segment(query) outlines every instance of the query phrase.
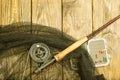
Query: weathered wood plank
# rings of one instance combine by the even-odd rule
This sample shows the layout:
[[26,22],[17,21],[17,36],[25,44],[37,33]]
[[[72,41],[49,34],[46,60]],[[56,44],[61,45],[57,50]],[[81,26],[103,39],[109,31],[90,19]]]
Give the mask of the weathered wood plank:
[[11,23],[20,22],[24,22],[25,21],[30,22],[30,15],[31,17],[30,10],[30,0],[25,0],[27,1],[21,0],[12,0],[6,1],[8,0],[3,0],[1,1],[2,7],[2,15],[1,13],[2,17],[1,19],[2,21],[2,25],[6,25]]
[[[92,0],[63,0],[62,5],[63,3],[63,28],[62,25],[62,21],[61,0],[33,0],[32,5],[32,11],[33,9],[32,17],[32,22],[35,23],[50,26],[58,29],[68,34],[77,39],[90,33],[95,30],[106,22],[119,14],[120,14],[120,1],[118,0],[93,0],[93,4],[92,4]],[[120,78],[120,71],[119,67],[120,67],[119,63],[120,59],[120,55],[119,54],[120,50],[118,49],[120,44],[119,42],[120,40],[120,20],[119,20],[101,33],[98,37],[102,37],[107,39],[108,43],[108,48],[111,55],[111,62],[109,66],[105,67],[98,68],[99,72],[104,74],[107,79],[110,80],[119,80]],[[31,18],[30,0],[0,0],[0,25],[6,25],[11,23],[20,22],[30,22]],[[3,79],[6,75],[10,74],[13,70],[22,71],[20,70],[24,69],[26,58],[26,56],[22,57],[19,61],[14,67],[14,69],[11,69],[12,65],[17,62],[17,61],[21,55],[15,56],[5,58],[1,60],[0,61],[0,71],[10,71],[3,74],[0,74],[0,79]],[[50,68],[47,72],[42,75],[41,75],[37,78],[40,80],[49,79],[53,80],[54,79],[61,80],[63,76],[62,70],[62,66],[58,63],[54,66],[50,66]],[[73,78],[72,76],[69,76],[68,72],[71,74],[75,74],[74,72],[70,72],[69,68],[64,67],[64,79]],[[9,51],[6,51],[6,53],[10,54],[15,51],[13,49]],[[19,77],[16,75],[14,75],[20,79],[22,75],[20,73]],[[93,5],[93,13],[92,11],[92,7]],[[93,18],[92,20],[92,16],[93,14]],[[30,74],[28,73],[27,73],[25,74]],[[93,23],[92,21],[93,19]],[[2,69],[1,67],[2,65]]]
[[2,5],[1,0],[0,1],[0,26],[2,22],[2,18],[1,20],[2,16]]
[[68,34],[77,39],[79,39],[79,38],[88,34],[91,33],[92,29],[92,11],[91,4],[91,0],[63,0],[63,31]]
[[[108,80],[119,80],[120,78],[120,71],[119,67],[120,67],[119,63],[120,59],[120,54],[119,56],[120,48],[119,50],[120,42],[119,44],[120,40],[120,20],[116,21],[118,22],[113,23],[110,27],[105,30],[98,36],[96,37],[102,37],[106,39],[107,39],[108,43],[108,46],[109,52],[111,56],[111,58],[110,65],[105,67],[98,68],[99,72],[104,74],[107,79]],[[114,17],[120,14],[120,1],[118,0],[93,0],[93,31],[97,29],[97,28],[101,26]]]
[[[30,22],[31,15],[30,10],[30,0],[0,0],[0,25],[6,25],[13,23],[20,22]],[[0,75],[0,79],[11,79],[18,78],[16,79],[21,80],[21,78],[23,71],[21,74],[21,70],[22,72],[25,66],[25,62],[26,58],[25,57],[27,56],[25,56],[19,60],[19,57],[23,55],[21,55],[23,53],[20,53],[20,55],[15,55],[10,57],[5,57],[7,58],[0,59],[1,64],[0,65],[0,70],[1,68]],[[3,53],[0,54],[8,54],[5,56],[12,54],[14,54],[14,51],[17,50],[16,47],[15,49],[11,49],[6,51]],[[16,26],[19,25],[18,23]],[[19,23],[21,24],[23,23]],[[5,26],[1,26],[3,27]],[[3,67],[3,71],[2,69]]]
[[[35,23],[42,25],[49,26],[57,29],[61,31],[62,27],[61,29],[61,0],[33,0],[32,5],[32,22]],[[62,80],[62,75],[63,77],[62,70],[62,65],[60,63],[56,63],[55,65],[50,67],[50,65],[44,73],[40,73],[40,75],[38,75],[38,80],[46,80],[44,79],[49,80],[47,79],[52,80]]]
[[[78,39],[91,33],[92,31],[92,11],[91,0],[63,0],[63,32],[71,36],[76,39]],[[80,78],[80,76],[78,76],[78,74],[72,71],[70,73],[69,70],[68,70],[69,68],[67,69],[68,71],[67,71],[69,74],[66,73],[66,68],[64,66],[63,68],[65,77],[66,75],[68,75],[67,77],[69,77],[69,79],[76,80]],[[74,76],[73,78],[73,76],[70,76],[73,72]],[[74,78],[75,77],[76,77],[76,79]],[[64,78],[66,79],[66,77]]]
[[34,0],[33,3],[33,7],[32,5],[33,10],[32,13],[33,11],[32,15],[33,13],[32,18],[33,23],[37,23],[43,25],[50,26],[58,29],[61,30],[61,0]]

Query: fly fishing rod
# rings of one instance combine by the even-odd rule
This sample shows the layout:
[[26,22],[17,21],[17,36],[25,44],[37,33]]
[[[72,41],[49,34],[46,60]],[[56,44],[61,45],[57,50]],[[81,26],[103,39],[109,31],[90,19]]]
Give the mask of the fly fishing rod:
[[[84,43],[86,42],[97,35],[98,34],[105,29],[111,24],[120,18],[120,15],[118,15],[118,16],[114,18],[99,28],[92,33],[80,39],[74,43],[72,44],[62,51],[55,55],[54,56],[51,60],[48,61],[36,70],[35,69],[35,73],[37,73],[42,70],[49,65],[54,62],[58,62],[62,60],[66,55],[70,54],[70,52],[74,51],[76,49]],[[44,45],[43,49],[45,47]]]

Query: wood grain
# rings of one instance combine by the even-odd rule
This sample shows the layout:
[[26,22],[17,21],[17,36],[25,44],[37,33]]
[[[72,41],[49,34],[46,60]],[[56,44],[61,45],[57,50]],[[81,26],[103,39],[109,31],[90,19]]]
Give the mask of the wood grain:
[[[32,5],[32,11],[33,9],[32,14],[32,22],[36,24],[36,23],[42,25],[49,26],[53,28],[55,28],[61,31],[62,31],[61,22],[61,0],[33,0]],[[63,74],[62,65],[59,63],[58,63],[54,66],[49,67],[51,68],[47,68],[46,72],[43,72],[45,73],[39,75],[38,78],[38,80],[46,80],[44,79],[49,80],[47,79],[52,80],[62,80],[63,76]]]
[[33,10],[32,13],[33,11],[32,15],[33,13],[32,18],[33,23],[35,23],[39,24],[53,27],[58,29],[61,30],[61,0],[33,0],[32,4],[33,6],[32,7]]
[[91,34],[92,28],[92,11],[91,4],[91,0],[63,0],[63,32],[67,33],[68,34],[77,39],[78,39],[89,34],[90,32]]
[[[30,12],[30,0],[0,0],[0,26],[1,24],[3,28],[5,24],[6,25],[13,23],[20,22],[30,22],[31,13]],[[21,56],[22,52],[20,55],[16,55],[9,57],[3,58],[5,59],[0,59],[0,68],[3,72],[2,75],[0,71],[0,79],[8,79],[6,78],[10,79],[10,77],[12,80],[12,76],[17,77],[18,80],[22,80],[21,79],[22,74],[19,74],[20,71],[24,71],[23,70],[25,66],[25,63],[26,59],[27,58],[23,57],[19,60],[19,56],[20,58]],[[6,51],[2,54],[14,54],[14,51],[17,50],[16,47],[15,49],[11,49],[7,51]],[[18,73],[18,75],[14,74],[13,75],[10,73],[15,73],[13,72]],[[11,77],[9,76],[11,75]],[[26,53],[27,55],[27,52]],[[26,74],[27,76],[27,73]]]
[[0,26],[2,23],[2,18],[1,20],[2,16],[2,5],[1,1],[3,0],[0,0]]
[[12,0],[6,1],[8,0],[3,0],[1,1],[2,7],[2,15],[1,13],[2,17],[2,25],[5,25],[17,22],[24,22],[25,21],[30,22],[30,14],[31,16],[30,9],[30,0],[25,0],[27,1],[21,0]]
[[[119,50],[120,44],[120,20],[117,21],[110,26],[110,27],[105,30],[98,36],[96,37],[101,37],[106,39],[108,43],[108,49],[111,56],[111,58],[110,65],[105,67],[98,68],[99,72],[104,74],[107,79],[108,80],[120,80],[120,71],[119,67],[120,67],[119,63],[120,59],[120,53],[119,55],[120,49]],[[99,27],[104,24],[111,19],[120,14],[120,2],[119,0],[113,1],[115,0],[93,0],[93,31],[97,29]]]
[[[91,0],[63,0],[63,17],[62,15],[63,19],[63,33],[65,33],[69,35],[78,40],[79,39],[91,33],[92,31],[92,6],[91,2],[92,4]],[[80,77],[80,76],[78,77],[77,75],[77,79],[81,78]],[[66,76],[65,70],[64,68],[64,73]]]
[[[62,0],[62,3],[61,0],[32,0],[32,7],[31,4],[31,0],[0,0],[0,25],[7,25],[12,23],[21,22],[31,22],[31,16],[32,18],[32,22],[35,23],[42,25],[50,26],[60,30],[60,31],[69,35],[70,35],[76,39],[78,39],[82,37],[87,35],[93,31],[97,29],[105,23],[114,17],[120,14],[120,1],[118,0]],[[120,42],[120,20],[118,20],[118,21],[114,23],[108,28],[102,32],[96,37],[101,37],[106,39],[108,42],[108,49],[111,56],[111,60],[109,65],[105,67],[97,68],[99,72],[99,73],[104,74],[107,79],[108,80],[120,80],[120,67],[119,63],[120,59],[120,53],[119,55],[120,49],[119,50]],[[54,66],[50,66],[50,68],[47,72],[42,75],[39,76],[38,79],[51,79],[51,80],[56,78],[60,80],[63,78],[63,74],[64,72],[64,79],[72,79],[72,77],[67,73],[74,74],[75,74],[75,72],[70,70],[69,68],[63,67],[58,63]],[[0,73],[0,78],[3,79],[6,75],[10,74],[13,70],[17,69],[17,71],[21,71],[23,68],[26,60],[26,56],[22,57],[20,61],[22,61],[20,64],[20,62],[12,69],[10,69],[14,63],[18,60],[21,55],[16,56],[14,55],[15,56],[5,58],[0,60],[0,70],[4,71],[9,70],[3,74]],[[4,52],[9,54],[12,53],[16,50],[14,49],[9,50],[11,51],[8,51]],[[20,77],[16,76],[20,80],[22,75],[18,76]],[[30,71],[28,70],[26,74],[27,75]],[[31,13],[31,6],[32,8],[32,16]],[[23,48],[18,48],[21,49]],[[26,53],[28,52],[23,52]],[[62,71],[63,68],[63,72]]]

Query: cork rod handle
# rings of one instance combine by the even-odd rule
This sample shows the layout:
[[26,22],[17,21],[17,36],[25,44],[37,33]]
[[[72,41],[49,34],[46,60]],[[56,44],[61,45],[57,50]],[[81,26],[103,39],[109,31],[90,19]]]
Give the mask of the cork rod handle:
[[67,48],[61,52],[55,55],[54,58],[57,60],[55,61],[59,61],[72,51],[79,47],[79,46],[88,40],[92,38],[99,33],[109,26],[111,24],[120,18],[120,15],[118,15],[118,16],[114,18],[102,26],[92,33],[87,36],[80,39],[71,45]]
[[88,40],[88,38],[86,37],[84,37],[80,39],[71,45],[61,52],[55,55],[54,58],[57,60],[55,61],[60,61],[62,59],[72,51],[79,47],[79,46]]

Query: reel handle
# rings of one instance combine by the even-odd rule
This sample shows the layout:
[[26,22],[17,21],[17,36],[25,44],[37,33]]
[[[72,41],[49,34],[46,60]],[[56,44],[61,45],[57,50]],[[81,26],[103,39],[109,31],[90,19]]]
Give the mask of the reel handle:
[[41,71],[49,65],[53,63],[55,60],[54,58],[52,59],[48,62],[45,63],[40,67],[36,70],[35,69],[34,73],[37,73]]

